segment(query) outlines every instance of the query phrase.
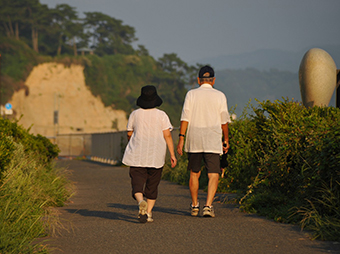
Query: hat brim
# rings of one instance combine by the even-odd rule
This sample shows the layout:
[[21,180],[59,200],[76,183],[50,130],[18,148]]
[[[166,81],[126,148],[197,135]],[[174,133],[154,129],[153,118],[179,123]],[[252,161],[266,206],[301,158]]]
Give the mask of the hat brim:
[[139,96],[137,100],[136,105],[144,109],[148,109],[153,108],[160,106],[163,102],[161,98],[157,95],[154,100],[148,101],[143,99],[142,96]]

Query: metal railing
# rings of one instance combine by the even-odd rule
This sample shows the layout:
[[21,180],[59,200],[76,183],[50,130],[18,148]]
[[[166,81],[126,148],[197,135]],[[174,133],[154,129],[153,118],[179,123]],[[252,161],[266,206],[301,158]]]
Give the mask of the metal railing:
[[[60,134],[55,137],[50,137],[53,143],[57,144],[61,151],[59,155],[61,157],[82,157],[91,160],[114,165],[119,164],[121,161],[128,141],[127,138],[127,131],[118,131],[116,132],[101,133],[79,134]],[[177,127],[172,131],[172,135],[175,145],[177,144],[179,131]]]
[[92,149],[91,144],[92,146],[92,134],[60,134],[55,137],[51,137],[52,142],[58,145],[58,146],[61,151],[58,156],[63,156],[78,157],[87,156],[91,155]]

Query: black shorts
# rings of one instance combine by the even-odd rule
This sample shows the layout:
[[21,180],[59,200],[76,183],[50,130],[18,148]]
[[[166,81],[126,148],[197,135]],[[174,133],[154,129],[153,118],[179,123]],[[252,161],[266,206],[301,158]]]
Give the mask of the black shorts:
[[155,200],[157,198],[158,194],[158,186],[160,182],[162,174],[162,171],[163,167],[159,168],[139,167],[130,167],[130,172],[129,172],[131,179],[132,193],[132,197],[135,199],[134,193],[143,193],[143,194],[147,199],[151,199]]
[[220,162],[220,155],[215,153],[205,153],[201,152],[203,153],[187,153],[188,155],[188,170],[198,173],[201,169],[202,163],[202,159],[203,159],[205,166],[207,170],[207,173],[216,173],[220,174],[221,173]]

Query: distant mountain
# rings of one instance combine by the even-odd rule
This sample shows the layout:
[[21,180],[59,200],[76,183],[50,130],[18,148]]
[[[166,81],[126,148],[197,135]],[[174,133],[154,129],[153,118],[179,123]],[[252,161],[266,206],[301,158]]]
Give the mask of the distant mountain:
[[338,69],[340,69],[340,45],[321,45],[317,46],[312,46],[304,49],[298,52],[293,52],[274,49],[263,49],[247,53],[238,54],[232,55],[224,55],[200,59],[192,62],[192,64],[199,63],[205,64],[209,64],[217,70],[233,69],[233,70],[237,69],[254,68],[262,71],[263,70],[277,69],[283,71],[298,72],[300,63],[304,55],[309,49],[317,47],[323,49],[329,53],[332,57],[337,65]]
[[[216,81],[215,88],[225,93],[228,101],[229,110],[237,105],[236,110],[233,112],[239,117],[248,103],[251,99],[251,105],[258,108],[258,103],[255,99],[259,100],[260,102],[268,100],[273,101],[278,100],[283,101],[282,97],[287,98],[290,100],[301,102],[300,88],[299,83],[298,72],[280,71],[276,69],[272,69],[268,71],[262,71],[253,68],[249,68],[242,70],[224,70],[216,71]],[[329,106],[335,106],[335,98],[334,94]],[[252,112],[251,108],[248,113]]]
[[[222,56],[200,59],[190,64],[200,63],[203,64],[209,64],[215,68],[217,77],[215,87],[227,95],[229,109],[233,106],[237,105],[235,112],[239,117],[250,99],[253,106],[259,105],[255,100],[255,98],[261,101],[268,100],[272,101],[277,100],[282,100],[282,97],[297,101],[301,101],[298,73],[301,61],[305,53],[312,48],[321,48],[328,52],[334,60],[339,70],[340,68],[340,45],[324,45],[322,46],[312,46],[297,52],[290,52],[281,50],[269,49],[265,49],[247,53],[226,56]],[[335,95],[333,95],[329,106],[335,106]]]

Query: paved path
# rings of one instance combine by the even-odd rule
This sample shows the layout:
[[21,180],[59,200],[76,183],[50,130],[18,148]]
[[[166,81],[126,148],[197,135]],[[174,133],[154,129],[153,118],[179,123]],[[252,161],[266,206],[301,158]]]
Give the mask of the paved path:
[[[235,206],[215,202],[216,218],[191,217],[188,208],[190,201],[188,188],[162,180],[159,189],[159,196],[154,209],[154,223],[141,224],[137,220],[137,205],[131,196],[130,181],[127,167],[115,167],[84,161],[59,161],[57,165],[69,168],[72,173],[70,177],[75,183],[77,190],[76,194],[71,198],[71,203],[59,209],[63,223],[70,231],[62,230],[59,235],[48,240],[48,244],[55,248],[52,253],[80,254],[133,253],[226,253],[230,254],[239,253],[271,253],[284,254],[293,253],[303,254],[326,253],[340,253],[340,244],[329,242],[313,241],[309,240],[306,234],[294,226],[276,223],[258,216],[241,213]],[[200,192],[199,197],[203,201],[205,196],[205,192]]]

